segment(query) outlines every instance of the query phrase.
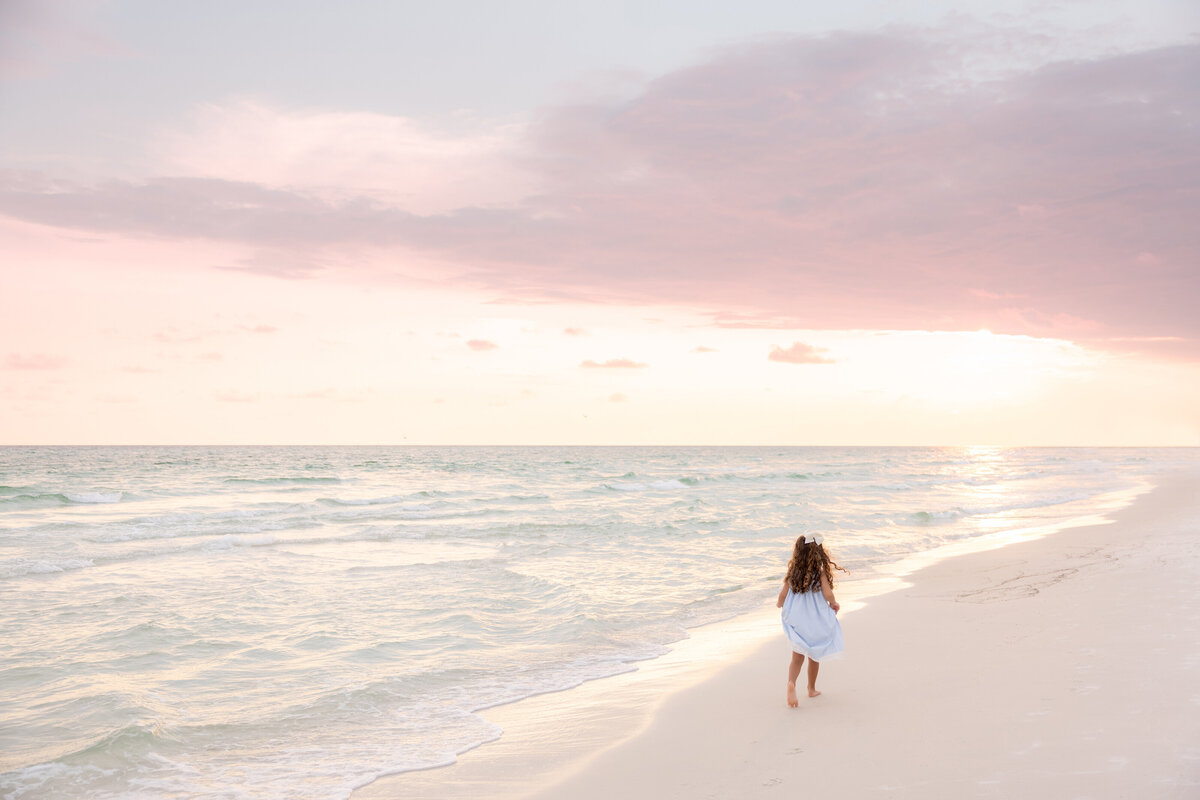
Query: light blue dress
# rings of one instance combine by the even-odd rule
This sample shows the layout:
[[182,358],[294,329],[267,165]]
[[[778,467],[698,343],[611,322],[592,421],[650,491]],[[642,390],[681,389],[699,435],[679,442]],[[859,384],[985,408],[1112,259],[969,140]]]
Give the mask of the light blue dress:
[[840,655],[844,649],[842,631],[839,620],[818,586],[813,590],[795,594],[789,586],[781,614],[783,628],[791,644],[793,651],[819,662],[831,657]]

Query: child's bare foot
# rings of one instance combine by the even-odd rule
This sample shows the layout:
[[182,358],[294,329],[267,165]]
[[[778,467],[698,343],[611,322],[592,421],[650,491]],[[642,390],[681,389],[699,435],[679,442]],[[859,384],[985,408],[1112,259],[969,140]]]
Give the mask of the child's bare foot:
[[808,694],[809,698],[813,698],[818,696],[822,693],[814,688],[810,687],[808,690]]
[[799,704],[796,692],[796,688],[794,683],[789,682],[787,685],[787,702],[789,707],[797,708]]

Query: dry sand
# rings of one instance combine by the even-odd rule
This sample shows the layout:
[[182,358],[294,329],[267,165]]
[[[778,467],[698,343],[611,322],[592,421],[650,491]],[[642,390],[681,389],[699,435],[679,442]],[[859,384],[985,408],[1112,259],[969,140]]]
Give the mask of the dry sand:
[[809,792],[849,798],[1200,798],[1200,480],[1178,475],[1112,516],[1114,523],[1065,530],[1036,540],[950,558],[910,575],[904,588],[868,600],[865,607],[843,614],[847,657],[822,665],[819,696],[789,710],[783,699],[788,651],[774,609],[700,631],[670,654],[637,672],[486,712],[506,732],[500,740],[466,754],[452,767],[384,778],[355,793],[354,798],[660,798],[793,798]]

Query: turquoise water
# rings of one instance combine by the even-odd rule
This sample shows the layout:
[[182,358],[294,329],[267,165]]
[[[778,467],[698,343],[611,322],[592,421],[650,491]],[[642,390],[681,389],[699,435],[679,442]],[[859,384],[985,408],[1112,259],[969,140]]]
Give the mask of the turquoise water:
[[872,576],[878,567],[949,542],[1084,516],[1112,494],[1144,485],[1166,470],[1200,461],[1196,449],[708,448],[576,448],[98,447],[0,449],[0,793],[7,798],[340,798],[380,774],[449,763],[460,752],[501,734],[476,712],[483,708],[628,670],[686,635],[687,628],[754,609],[773,593],[797,531],[816,528],[854,579]]

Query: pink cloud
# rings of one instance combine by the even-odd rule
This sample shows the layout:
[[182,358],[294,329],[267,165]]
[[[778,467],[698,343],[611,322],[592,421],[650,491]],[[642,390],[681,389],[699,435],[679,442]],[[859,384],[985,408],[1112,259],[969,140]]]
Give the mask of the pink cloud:
[[39,353],[26,355],[13,353],[8,355],[4,363],[5,369],[16,370],[29,370],[33,371],[46,370],[57,370],[67,365],[67,360],[60,356]]
[[520,164],[538,190],[522,199],[484,205],[489,196],[423,214],[379,194],[291,189],[272,171],[242,182],[209,176],[77,184],[33,172],[0,173],[0,214],[62,228],[174,240],[213,239],[244,244],[247,260],[233,267],[293,278],[316,275],[330,255],[350,246],[422,252],[455,280],[514,299],[678,304],[711,310],[713,324],[734,327],[941,329],[1074,336],[1092,342],[1124,341],[1131,348],[1158,349],[1163,336],[1200,356],[1200,242],[1194,233],[1200,213],[1200,152],[1195,146],[1195,120],[1200,111],[1200,43],[1063,63],[971,83],[951,34],[883,33],[780,37],[747,45],[650,81],[641,95],[619,104],[589,103],[543,109],[525,138]]
[[1043,219],[1050,215],[1046,207],[1038,203],[1022,204],[1018,203],[1016,209],[1019,216],[1024,218]]
[[569,336],[587,336],[589,332],[584,329],[575,327],[568,327],[563,330],[563,334]]
[[705,353],[718,352],[715,348],[708,347],[703,345],[699,345],[692,349],[691,353],[696,353],[701,354]]
[[837,362],[822,355],[829,351],[824,348],[819,348],[800,342],[794,342],[791,346],[784,348],[777,346],[773,346],[768,356],[768,360],[782,363],[803,364],[832,364]]
[[974,288],[967,290],[971,295],[988,300],[1023,300],[1028,299],[1028,295],[1024,295],[1005,292],[997,292],[984,289]]
[[603,368],[636,369],[645,368],[649,365],[641,363],[625,358],[610,359],[602,363],[589,359],[582,362],[580,366],[586,368]]
[[493,350],[498,348],[498,345],[492,341],[479,339],[471,339],[466,343],[469,348],[478,352],[483,352]]
[[625,394],[617,392],[612,394],[607,398],[611,402],[627,402],[629,398]]

